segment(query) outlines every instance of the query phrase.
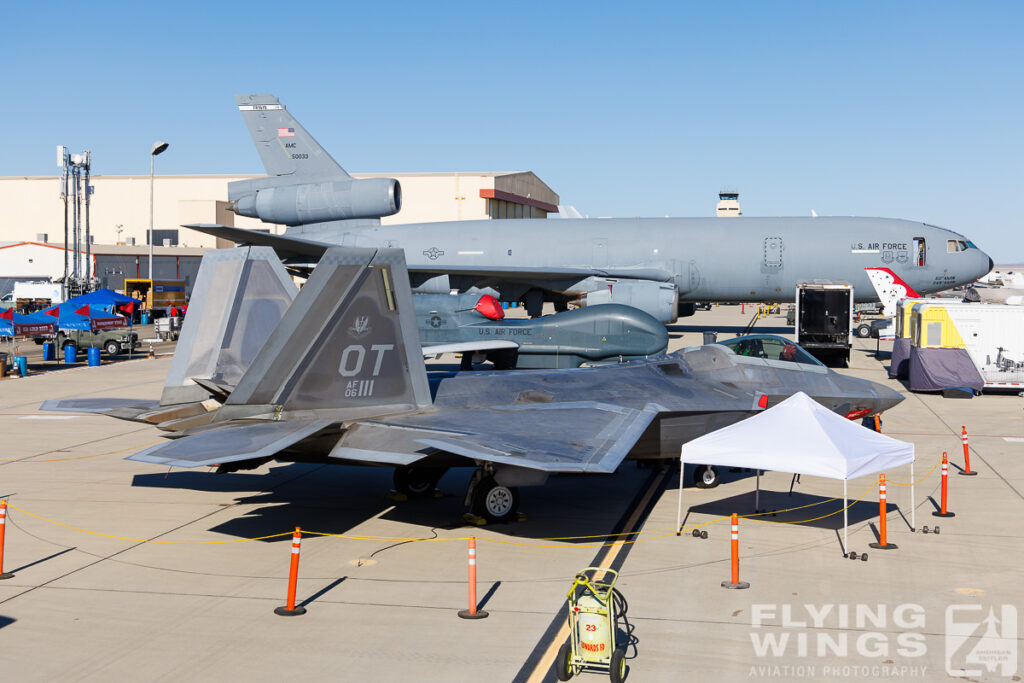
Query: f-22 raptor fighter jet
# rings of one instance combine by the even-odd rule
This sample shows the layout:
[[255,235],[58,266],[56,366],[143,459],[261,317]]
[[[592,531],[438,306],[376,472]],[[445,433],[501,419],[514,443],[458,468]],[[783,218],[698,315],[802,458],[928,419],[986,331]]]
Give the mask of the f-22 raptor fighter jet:
[[520,486],[539,485],[556,473],[612,473],[626,458],[675,458],[683,442],[748,417],[801,390],[837,413],[852,417],[885,411],[902,400],[901,395],[879,384],[838,374],[777,343],[778,355],[764,352],[773,345],[761,343],[758,355],[743,356],[724,345],[705,345],[622,365],[552,370],[459,373],[431,383],[423,362],[403,250],[401,249],[329,248],[303,288],[291,302],[283,267],[269,248],[245,248],[213,252],[206,255],[161,400],[73,399],[44,402],[45,410],[98,413],[158,425],[172,440],[143,450],[128,459],[179,467],[216,466],[219,473],[254,468],[271,460],[327,462],[395,467],[395,484],[406,493],[430,492],[447,467],[476,466],[465,500],[474,512],[496,522],[516,513]]

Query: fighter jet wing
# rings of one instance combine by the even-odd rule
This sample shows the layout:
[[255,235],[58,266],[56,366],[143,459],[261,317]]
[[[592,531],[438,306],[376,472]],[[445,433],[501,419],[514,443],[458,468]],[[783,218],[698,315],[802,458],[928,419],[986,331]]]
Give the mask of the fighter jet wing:
[[126,459],[171,466],[192,467],[271,457],[288,447],[332,424],[332,420],[302,421],[267,421],[240,420],[198,429],[182,438],[178,438],[144,450]]
[[65,412],[98,414],[125,420],[150,424],[157,424],[170,420],[192,417],[207,412],[208,408],[203,402],[197,402],[163,405],[154,400],[111,398],[72,398],[68,399],[45,400],[39,410],[51,412]]
[[467,409],[453,409],[368,422],[366,432],[355,430],[351,440],[343,437],[332,453],[332,457],[391,464],[407,464],[435,451],[443,451],[472,459],[550,472],[613,473],[652,421],[664,408],[652,403],[639,410],[599,402],[583,401],[567,403],[541,403]]
[[39,408],[44,411],[100,414],[128,420],[135,420],[138,416],[159,409],[159,402],[154,400],[138,399],[106,398],[71,398],[45,400]]

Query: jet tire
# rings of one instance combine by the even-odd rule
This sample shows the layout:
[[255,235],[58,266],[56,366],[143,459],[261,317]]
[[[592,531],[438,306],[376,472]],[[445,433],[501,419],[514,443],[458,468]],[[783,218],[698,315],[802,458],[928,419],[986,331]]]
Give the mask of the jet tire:
[[698,465],[694,473],[694,482],[696,487],[704,489],[713,488],[719,485],[720,481],[720,477],[717,468],[709,465]]
[[567,681],[571,679],[574,673],[571,658],[572,653],[570,643],[567,642],[562,644],[556,657],[555,664],[555,674],[559,681]]
[[510,370],[516,367],[518,355],[518,349],[499,349],[488,353],[487,357],[492,363],[495,370]]
[[498,484],[492,477],[485,477],[474,487],[471,509],[474,514],[485,518],[488,522],[495,523],[506,522],[514,518],[519,506],[519,495],[517,487],[509,487]]
[[397,491],[411,497],[426,497],[432,494],[439,480],[447,468],[413,467],[395,467],[393,478],[393,485]]

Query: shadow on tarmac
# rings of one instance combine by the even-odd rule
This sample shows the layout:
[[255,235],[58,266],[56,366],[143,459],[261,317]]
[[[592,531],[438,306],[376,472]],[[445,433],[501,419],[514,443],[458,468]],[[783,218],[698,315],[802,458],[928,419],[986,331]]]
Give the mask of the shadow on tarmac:
[[[762,489],[760,493],[760,508],[775,513],[758,515],[750,520],[760,519],[769,522],[782,523],[821,529],[838,530],[843,529],[843,499],[831,500],[827,497],[795,492],[790,496],[785,492]],[[683,498],[685,514],[689,516],[694,513],[722,517],[736,513],[740,515],[752,515],[755,510],[755,491],[749,492],[687,508],[685,492]],[[878,517],[879,505],[877,500],[862,500],[850,506],[847,512],[850,526]],[[886,509],[892,511],[899,510],[898,505],[890,503]],[[816,519],[830,513],[835,513],[821,519]],[[743,525],[747,520],[740,520]],[[803,509],[790,510],[799,507]]]
[[0,629],[1,629],[15,622],[16,619],[0,615]]
[[[464,520],[464,495],[473,467],[451,468],[438,484],[439,497],[395,501],[387,496],[392,487],[392,468],[297,463],[272,466],[269,471],[243,472],[217,475],[211,472],[179,471],[134,476],[133,486],[243,494],[235,497],[235,505],[247,506],[234,517],[209,530],[241,538],[254,538],[281,533],[267,542],[290,542],[290,532],[297,526],[310,533],[347,534],[373,518],[421,527],[418,531],[392,532],[394,536],[429,538],[436,535],[436,529],[477,529]],[[558,542],[588,544],[607,542],[607,537],[650,473],[628,465],[611,475],[563,475],[550,477],[544,486],[520,488],[520,510],[526,520],[488,525],[484,528],[506,536],[535,540],[558,538]],[[387,531],[375,530],[361,533],[388,535]]]

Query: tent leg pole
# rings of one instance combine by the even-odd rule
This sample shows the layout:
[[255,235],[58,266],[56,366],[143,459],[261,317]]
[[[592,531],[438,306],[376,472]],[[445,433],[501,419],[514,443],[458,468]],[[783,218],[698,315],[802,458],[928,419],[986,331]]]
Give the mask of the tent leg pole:
[[848,487],[847,480],[844,478],[844,494],[843,498],[844,502],[843,504],[844,508],[843,510],[844,522],[844,553],[848,551],[848,518],[847,509],[848,505],[847,501],[848,493]]
[[684,478],[684,472],[685,466],[681,459],[680,461],[679,489],[678,492],[677,517],[677,528],[676,535],[681,535],[681,525],[682,497]]
[[756,470],[756,482],[755,505],[755,513],[760,512],[759,499],[759,490],[760,470]]
[[916,532],[916,504],[915,489],[914,466],[913,460],[910,464],[911,480],[910,492],[911,496],[911,531]]

